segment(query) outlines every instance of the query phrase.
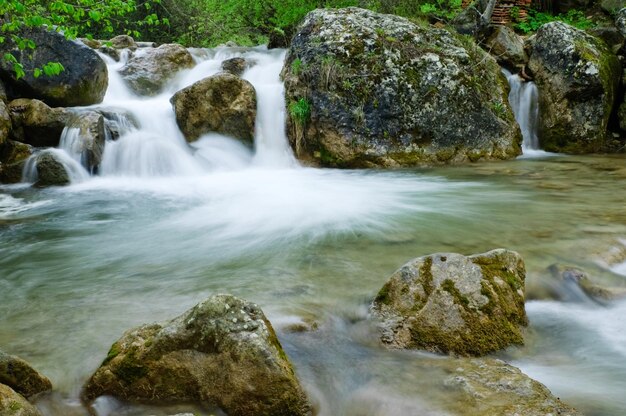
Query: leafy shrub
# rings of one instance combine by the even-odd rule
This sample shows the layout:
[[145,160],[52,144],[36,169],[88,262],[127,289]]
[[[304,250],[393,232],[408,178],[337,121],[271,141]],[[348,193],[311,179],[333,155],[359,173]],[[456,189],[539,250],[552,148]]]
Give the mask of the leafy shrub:
[[564,14],[554,15],[548,13],[540,12],[534,9],[529,9],[527,21],[517,23],[515,27],[519,30],[525,33],[534,32],[540,28],[544,24],[554,21],[561,21],[577,28],[584,30],[595,26],[595,23],[586,17],[582,11],[573,9]]

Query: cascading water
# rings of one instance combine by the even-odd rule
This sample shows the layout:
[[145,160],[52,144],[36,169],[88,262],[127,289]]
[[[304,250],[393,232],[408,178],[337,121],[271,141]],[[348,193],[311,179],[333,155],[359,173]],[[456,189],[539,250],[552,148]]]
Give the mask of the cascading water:
[[524,156],[531,156],[546,155],[549,153],[540,150],[540,146],[538,134],[539,110],[538,99],[539,97],[538,90],[534,82],[525,80],[518,75],[512,73],[505,69],[501,69],[510,84],[509,102],[513,111],[515,118],[521,129],[523,140],[522,145],[522,149]]

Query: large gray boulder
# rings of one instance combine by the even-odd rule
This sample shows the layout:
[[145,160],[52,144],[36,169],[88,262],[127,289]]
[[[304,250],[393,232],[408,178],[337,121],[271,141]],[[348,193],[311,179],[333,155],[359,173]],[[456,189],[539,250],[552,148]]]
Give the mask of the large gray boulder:
[[529,65],[539,89],[540,127],[541,146],[544,150],[557,152],[581,154],[601,151],[605,145],[608,124],[617,94],[621,75],[621,67],[617,58],[604,43],[580,30],[561,22],[552,22],[541,26],[531,44],[531,49]]
[[12,136],[14,140],[29,144],[38,147],[54,147],[58,146],[62,132],[72,116],[71,112],[62,108],[51,108],[43,102],[35,99],[17,99],[9,103],[8,110],[11,117],[13,127]]
[[230,136],[251,144],[253,140],[256,114],[256,93],[252,84],[230,73],[222,73],[205,78],[177,92],[170,100],[174,108],[178,125],[188,141],[196,141],[201,135],[211,132],[215,132]]
[[31,404],[23,397],[8,386],[0,383],[0,416],[41,416],[41,414],[36,407]]
[[140,50],[132,56],[123,68],[119,71],[126,82],[137,94],[150,96],[158,94],[168,82],[180,71],[184,69],[188,69],[194,67],[194,61],[191,55],[183,46],[176,44],[165,44],[155,48],[145,48]]
[[0,383],[8,386],[23,396],[29,397],[42,392],[50,390],[52,387],[50,380],[46,377],[42,375],[34,369],[25,361],[15,356],[7,354],[0,350]]
[[521,134],[508,103],[508,85],[496,61],[474,43],[471,39],[429,26],[420,26],[400,17],[380,14],[356,8],[314,10],[308,14],[293,39],[282,73],[285,82],[288,111],[288,136],[297,156],[312,163],[336,167],[409,166],[428,164],[459,163],[483,159],[506,159],[520,155]]
[[380,291],[374,301],[371,311],[381,320],[382,342],[392,348],[418,348],[443,353],[478,356],[499,350],[514,344],[523,344],[521,327],[528,324],[524,306],[524,291],[525,269],[522,258],[516,252],[500,249],[468,257],[453,253],[440,253],[413,259],[396,271]]
[[310,412],[307,400],[270,323],[258,306],[229,295],[217,295],[206,300],[173,320],[160,324],[145,325],[128,331],[113,345],[101,366],[88,381],[83,392],[83,398],[89,402],[102,395],[111,395],[125,400],[148,402],[198,402],[219,407],[230,415],[306,415]]
[[[0,56],[9,53],[15,56],[18,61],[23,65],[26,75],[18,80],[10,63],[5,60],[0,60],[0,77],[7,87],[7,92],[10,99],[19,98],[34,98],[42,100],[52,106],[81,106],[95,104],[101,102],[106,92],[108,84],[108,73],[106,65],[96,52],[78,41],[67,40],[63,34],[38,28],[40,29],[23,29],[19,35],[35,42],[36,48],[32,50],[19,51],[10,36],[6,36],[5,42],[0,44]],[[64,69],[60,74],[52,76],[41,75],[37,79],[34,75],[35,68],[39,68],[50,62],[58,62],[62,64]]]
[[33,153],[33,148],[29,145],[11,140],[7,140],[4,144],[0,145],[0,183],[19,183],[22,179],[22,174],[25,162]]
[[517,368],[507,364],[501,360],[486,359],[458,359],[448,364],[451,373],[444,383],[448,389],[460,394],[459,399],[447,402],[447,406],[454,414],[461,415],[502,416],[545,416],[549,415],[570,416],[580,415],[576,410],[562,402],[556,397],[542,384],[532,379],[523,373]]

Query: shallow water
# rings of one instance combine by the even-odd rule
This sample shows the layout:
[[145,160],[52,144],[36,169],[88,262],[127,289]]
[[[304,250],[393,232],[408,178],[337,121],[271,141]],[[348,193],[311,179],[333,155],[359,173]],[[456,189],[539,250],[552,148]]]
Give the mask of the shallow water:
[[[626,288],[623,264],[606,264],[603,254],[626,239],[625,185],[626,157],[554,157],[431,169],[388,171],[342,171],[294,167],[280,143],[266,143],[262,151],[248,149],[223,136],[205,136],[192,151],[182,146],[180,133],[160,134],[142,129],[107,145],[108,168],[102,176],[77,182],[68,187],[37,190],[24,185],[0,187],[0,347],[24,358],[52,379],[56,392],[38,402],[47,415],[86,414],[77,399],[81,386],[102,361],[112,343],[132,326],[172,318],[214,293],[230,293],[259,303],[273,322],[303,384],[321,415],[445,415],[449,398],[441,384],[446,372],[437,366],[438,358],[421,352],[392,352],[381,348],[367,319],[367,306],[391,273],[411,258],[441,251],[469,254],[504,247],[520,252],[526,262],[528,299],[530,325],[525,335],[527,346],[511,348],[500,355],[546,385],[563,400],[590,415],[623,415],[626,404],[625,304],[563,303],[544,299],[550,286],[546,267],[556,262],[585,267],[599,284]],[[101,402],[99,415],[170,414],[180,408],[163,410],[128,407]],[[142,102],[122,91],[108,101],[141,108]],[[314,324],[317,330],[294,333],[292,326]],[[187,83],[202,77],[192,71],[183,77]],[[155,99],[153,111],[165,111]],[[156,144],[141,135],[152,134]],[[135,147],[134,140],[150,144]],[[194,409],[202,415],[212,409]]]

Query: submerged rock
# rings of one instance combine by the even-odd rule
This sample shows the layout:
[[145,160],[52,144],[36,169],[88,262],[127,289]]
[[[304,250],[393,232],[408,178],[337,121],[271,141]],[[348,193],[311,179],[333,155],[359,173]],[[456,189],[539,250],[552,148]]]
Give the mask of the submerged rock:
[[253,142],[256,113],[256,92],[251,83],[229,73],[222,73],[203,79],[177,92],[170,100],[174,108],[177,123],[188,141],[195,141],[203,134],[215,132],[230,136],[249,143]]
[[89,402],[102,395],[111,395],[125,400],[147,402],[196,402],[218,406],[230,415],[309,415],[309,405],[290,364],[270,324],[258,306],[229,295],[218,295],[209,298],[175,319],[162,324],[145,325],[126,332],[121,339],[114,343],[102,365],[84,387],[83,398]]
[[[63,34],[42,29],[24,29],[17,34],[31,40],[36,44],[36,48],[33,52],[28,49],[20,51],[8,35],[4,43],[0,43],[0,55],[11,53],[24,67],[25,75],[18,80],[11,64],[5,60],[0,60],[0,77],[6,83],[8,95],[11,99],[18,98],[34,98],[42,100],[52,106],[81,106],[99,103],[103,100],[108,84],[108,73],[106,65],[96,52],[79,41],[67,40]],[[64,69],[59,75],[34,77],[34,68],[40,68],[51,62],[57,62],[63,65]]]
[[608,123],[617,94],[621,72],[621,68],[616,56],[598,39],[562,22],[552,22],[541,26],[531,44],[529,67],[533,74],[540,92],[539,97],[540,116],[539,125],[542,148],[548,151],[570,153],[587,153],[601,151],[605,144]]
[[26,399],[9,387],[0,383],[0,416],[41,416],[41,414],[36,407],[29,403]]
[[436,352],[478,356],[502,349],[513,344],[524,344],[520,327],[528,324],[524,306],[524,291],[525,269],[522,258],[516,252],[500,249],[467,257],[453,253],[440,253],[413,259],[393,274],[377,295],[372,306],[372,312],[382,320],[382,342],[391,348],[419,348]]
[[457,415],[508,416],[543,416],[550,415],[571,416],[580,415],[577,411],[559,400],[542,384],[532,379],[523,373],[519,369],[499,360],[489,359],[462,359],[451,362],[450,376],[445,382],[446,387],[460,393],[464,399],[449,402],[448,407]]
[[11,140],[9,140],[0,146],[0,183],[16,183],[21,182],[24,165],[27,159],[33,154],[33,150],[32,146]]
[[15,140],[32,145],[36,147],[54,147],[58,146],[61,135],[66,125],[72,116],[72,113],[62,108],[51,108],[42,101],[31,99],[18,99],[11,102],[8,107],[9,112],[13,125],[12,136]]
[[9,355],[0,350],[0,383],[8,386],[23,396],[29,397],[42,392],[50,390],[52,387],[50,380],[46,377],[42,375],[34,369],[25,361],[15,356]]
[[380,14],[356,8],[316,10],[308,14],[293,39],[282,73],[285,82],[288,111],[288,136],[297,156],[312,163],[339,167],[406,166],[429,164],[458,163],[483,159],[505,159],[520,155],[521,134],[508,103],[508,84],[495,60],[476,45],[472,39],[429,26],[420,26],[400,17]]
[[600,303],[608,302],[626,298],[626,288],[605,287],[594,282],[586,271],[577,267],[558,264],[553,264],[548,269],[553,278],[561,285],[557,288],[558,296],[561,300],[568,301],[581,301],[580,294]]
[[158,94],[166,84],[169,81],[181,70],[192,68],[194,64],[193,58],[189,52],[183,46],[176,44],[165,44],[155,48],[143,48],[134,55],[119,72],[127,83],[137,94],[150,96]]

